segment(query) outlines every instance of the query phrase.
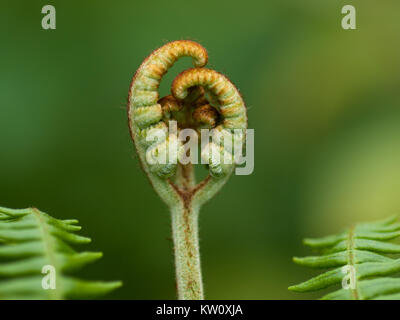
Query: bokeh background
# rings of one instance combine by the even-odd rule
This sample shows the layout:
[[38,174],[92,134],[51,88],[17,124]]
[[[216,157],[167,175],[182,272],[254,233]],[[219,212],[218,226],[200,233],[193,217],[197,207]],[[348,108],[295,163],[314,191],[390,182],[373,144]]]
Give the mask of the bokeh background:
[[[87,278],[124,281],[124,287],[107,297],[118,299],[175,299],[175,287],[169,213],[153,191],[139,167],[128,132],[125,105],[131,78],[143,59],[154,49],[171,40],[188,39],[199,41],[209,50],[209,66],[226,74],[240,88],[248,107],[249,127],[255,129],[255,172],[249,176],[234,176],[216,197],[201,212],[200,231],[203,272],[207,299],[293,299],[316,298],[319,294],[300,295],[288,292],[287,286],[306,279],[314,273],[292,263],[291,256],[311,253],[300,244],[303,237],[334,234],[353,222],[385,217],[400,210],[400,193],[400,4],[399,0],[305,1],[272,0],[220,1],[110,1],[2,0],[0,15],[0,205],[14,208],[34,206],[59,218],[78,218],[84,227],[84,234],[94,238],[89,248],[104,251],[104,259],[86,268],[81,274]],[[41,8],[46,4],[53,4],[57,11],[57,30],[41,30]],[[357,30],[343,30],[341,8],[346,4],[355,5],[357,12]],[[178,61],[162,82],[161,96],[168,93],[171,80],[183,69],[191,65],[190,59]]]

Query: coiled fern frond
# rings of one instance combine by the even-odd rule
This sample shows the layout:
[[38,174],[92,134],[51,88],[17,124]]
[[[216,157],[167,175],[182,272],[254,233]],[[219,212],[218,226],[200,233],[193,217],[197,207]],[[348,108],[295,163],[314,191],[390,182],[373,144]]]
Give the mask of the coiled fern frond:
[[[89,263],[97,260],[102,257],[102,252],[77,252],[69,244],[80,244],[89,243],[92,239],[75,234],[82,228],[77,225],[78,220],[62,220],[54,218],[34,208],[22,209],[11,209],[0,207],[0,300],[7,299],[63,299],[90,298],[105,294],[122,285],[120,282],[108,282],[86,281],[71,277],[69,274]],[[54,270],[54,284],[50,287],[46,286],[46,278],[48,269]]]
[[[321,252],[320,256],[295,257],[294,262],[300,265],[315,268],[333,268],[305,282],[289,287],[289,290],[299,292],[308,292],[322,289],[342,283],[342,288],[326,295],[322,299],[356,300],[379,299],[391,299],[400,300],[400,278],[395,276],[400,270],[400,259],[393,258],[393,254],[400,254],[400,245],[388,241],[400,237],[400,223],[396,222],[396,216],[377,222],[358,224],[339,234],[316,239],[305,239],[303,243]],[[348,286],[348,280],[353,283]]]

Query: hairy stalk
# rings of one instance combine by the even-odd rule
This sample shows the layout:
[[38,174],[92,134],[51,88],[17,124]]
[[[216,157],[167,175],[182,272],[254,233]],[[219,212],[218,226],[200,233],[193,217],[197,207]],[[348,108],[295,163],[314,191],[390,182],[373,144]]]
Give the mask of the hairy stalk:
[[[232,150],[228,151],[221,146],[209,141],[205,142],[207,152],[201,152],[202,159],[208,164],[209,174],[206,178],[196,184],[194,171],[191,164],[182,164],[181,160],[184,155],[191,157],[190,152],[185,150],[180,134],[184,128],[192,128],[197,139],[201,129],[215,129],[217,133],[228,134],[228,139],[233,138],[233,129],[247,129],[247,117],[245,104],[237,88],[223,75],[213,70],[203,68],[208,60],[207,51],[196,42],[183,40],[168,43],[156,50],[146,58],[133,77],[129,91],[127,112],[130,132],[143,169],[157,193],[170,209],[171,215],[176,267],[176,280],[179,299],[204,299],[198,239],[198,216],[201,206],[215,195],[228,180],[234,168],[234,162],[226,163],[215,159],[233,158]],[[193,57],[195,68],[187,70],[178,75],[173,82],[170,95],[159,99],[158,88],[162,77],[174,63],[178,59],[183,56]],[[154,142],[149,138],[154,130],[163,132],[168,131],[171,119],[177,123],[177,133],[159,136]],[[149,157],[164,155],[169,158],[166,163],[150,162]],[[177,149],[177,161],[170,161],[170,146]],[[245,135],[238,134],[238,141],[244,141]]]
[[175,185],[186,192],[186,196],[182,195],[182,199],[186,199],[183,203],[179,203],[175,206],[170,208],[171,213],[172,233],[174,248],[177,293],[178,299],[185,300],[200,300],[204,299],[200,259],[198,232],[198,220],[199,208],[193,206],[192,201],[193,188],[195,187],[195,178],[193,166],[190,163],[186,165],[178,165],[176,175]]
[[191,300],[199,300],[204,299],[200,261],[199,245],[198,240],[198,208],[177,206],[176,208],[171,208],[172,222],[172,227],[174,246],[175,259],[176,277],[178,299]]

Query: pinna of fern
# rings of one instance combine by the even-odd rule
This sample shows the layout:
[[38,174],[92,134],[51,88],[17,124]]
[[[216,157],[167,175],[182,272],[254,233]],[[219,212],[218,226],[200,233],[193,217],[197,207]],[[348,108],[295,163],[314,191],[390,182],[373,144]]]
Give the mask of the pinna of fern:
[[[102,252],[77,252],[69,245],[89,243],[92,239],[75,234],[82,228],[77,225],[78,220],[62,220],[51,217],[35,208],[19,209],[11,209],[0,207],[0,300],[9,299],[68,299],[91,298],[103,295],[121,286],[121,282],[84,281],[70,276],[72,272],[102,257]],[[55,271],[55,286],[51,288],[45,288],[42,283],[45,276],[42,272],[44,266],[51,266]]]
[[345,265],[354,269],[354,283],[352,287],[343,287],[322,297],[325,300],[367,300],[371,299],[400,300],[400,278],[395,276],[400,270],[400,259],[392,256],[400,253],[400,245],[388,241],[400,237],[400,224],[395,216],[384,220],[370,223],[359,223],[339,234],[316,239],[305,239],[303,243],[322,253],[318,256],[294,257],[294,262],[300,265],[313,268],[333,268],[305,282],[289,287],[289,290],[297,292],[309,292],[327,288],[342,283],[346,273]]

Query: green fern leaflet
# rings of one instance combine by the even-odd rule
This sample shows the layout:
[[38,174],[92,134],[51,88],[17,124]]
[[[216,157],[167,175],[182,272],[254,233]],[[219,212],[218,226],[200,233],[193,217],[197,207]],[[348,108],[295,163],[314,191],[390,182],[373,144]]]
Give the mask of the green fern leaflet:
[[341,285],[350,267],[353,271],[353,283],[351,287],[344,285],[338,290],[326,295],[321,299],[357,300],[378,299],[400,299],[400,278],[395,276],[400,270],[400,260],[392,256],[400,253],[400,245],[388,241],[400,237],[400,223],[396,222],[396,216],[385,220],[371,223],[360,223],[339,234],[316,239],[305,239],[303,243],[319,251],[322,255],[294,258],[294,262],[300,265],[313,268],[333,268],[305,282],[289,287],[289,290],[297,292],[308,292],[327,288],[336,285]]
[[[71,273],[91,262],[98,260],[102,256],[102,252],[77,252],[69,245],[89,243],[92,239],[75,234],[82,228],[76,225],[77,220],[60,220],[52,217],[34,208],[22,209],[11,209],[0,207],[0,300],[7,299],[70,299],[91,298],[103,295],[121,286],[121,282],[109,282],[85,281],[70,276]],[[48,266],[55,269],[54,286],[49,288],[42,284],[46,275],[41,272]]]

